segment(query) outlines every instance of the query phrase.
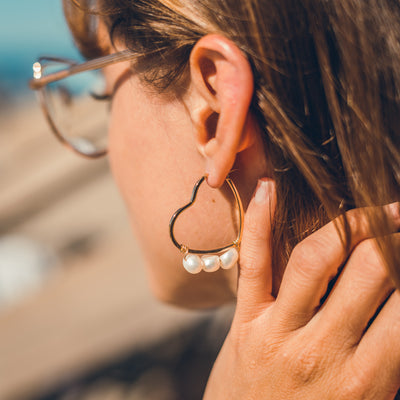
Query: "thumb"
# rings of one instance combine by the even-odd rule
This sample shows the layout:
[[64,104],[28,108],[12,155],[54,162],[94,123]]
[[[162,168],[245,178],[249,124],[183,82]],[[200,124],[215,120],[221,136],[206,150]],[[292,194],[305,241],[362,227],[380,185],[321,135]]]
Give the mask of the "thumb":
[[248,206],[244,221],[243,236],[240,253],[238,287],[237,304],[237,312],[247,319],[254,319],[273,299],[271,294],[272,288],[272,277],[271,242],[272,220],[276,203],[275,184],[271,179],[265,178],[259,180],[255,193]]

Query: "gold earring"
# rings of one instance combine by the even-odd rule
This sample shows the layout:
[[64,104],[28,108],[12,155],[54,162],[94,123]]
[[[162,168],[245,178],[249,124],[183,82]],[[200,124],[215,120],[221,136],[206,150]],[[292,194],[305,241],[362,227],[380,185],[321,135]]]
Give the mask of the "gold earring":
[[207,272],[216,272],[220,267],[224,269],[230,269],[237,263],[239,256],[239,251],[243,230],[243,206],[238,192],[236,187],[231,179],[227,176],[226,181],[233,193],[239,214],[239,228],[237,238],[230,244],[223,247],[210,250],[202,250],[192,249],[185,245],[177,242],[173,231],[176,220],[180,214],[194,204],[200,186],[205,180],[207,176],[205,175],[197,181],[193,189],[190,202],[176,211],[171,218],[169,225],[171,239],[174,245],[184,254],[183,263],[184,268],[190,273],[195,274],[203,270]]

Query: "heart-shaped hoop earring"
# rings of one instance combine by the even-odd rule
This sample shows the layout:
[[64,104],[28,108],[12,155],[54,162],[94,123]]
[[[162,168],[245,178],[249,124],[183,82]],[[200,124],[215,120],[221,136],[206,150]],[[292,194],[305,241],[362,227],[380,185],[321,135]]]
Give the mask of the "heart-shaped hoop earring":
[[176,211],[171,218],[169,225],[171,239],[175,246],[184,254],[183,263],[184,268],[190,273],[197,274],[203,270],[207,272],[216,272],[220,267],[224,269],[230,269],[237,263],[239,256],[239,251],[243,230],[243,206],[238,192],[236,187],[231,179],[227,176],[226,181],[233,193],[239,214],[239,229],[237,238],[230,244],[223,247],[210,250],[202,250],[192,249],[185,245],[177,242],[173,231],[175,223],[179,215],[194,204],[200,185],[206,180],[207,176],[205,175],[197,181],[193,189],[190,202]]

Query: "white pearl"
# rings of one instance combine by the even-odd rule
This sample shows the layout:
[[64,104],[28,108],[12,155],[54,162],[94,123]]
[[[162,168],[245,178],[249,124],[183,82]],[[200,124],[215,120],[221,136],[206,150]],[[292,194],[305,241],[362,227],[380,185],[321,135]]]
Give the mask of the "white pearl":
[[200,272],[203,268],[204,265],[203,262],[199,256],[192,254],[188,254],[183,260],[183,265],[186,270],[190,273],[192,274],[196,274]]
[[207,272],[214,272],[218,270],[220,266],[220,260],[218,256],[216,255],[210,255],[208,256],[204,256],[203,255],[202,260],[204,264],[203,270]]
[[230,249],[220,256],[220,263],[222,268],[225,269],[229,269],[233,267],[236,263],[238,259],[238,253],[236,249],[237,248],[230,248]]

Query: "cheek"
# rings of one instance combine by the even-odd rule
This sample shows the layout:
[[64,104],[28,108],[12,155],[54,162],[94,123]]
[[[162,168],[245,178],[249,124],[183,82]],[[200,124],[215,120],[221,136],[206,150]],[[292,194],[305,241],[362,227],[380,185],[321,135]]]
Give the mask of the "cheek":
[[126,88],[115,99],[111,118],[110,133],[110,162],[114,176],[136,225],[140,222],[141,229],[145,229],[145,221],[162,223],[166,221],[167,225],[174,206],[184,190],[185,185],[181,182],[190,177],[191,182],[197,176],[202,174],[202,159],[195,149],[193,137],[186,128],[185,115],[177,106],[169,104],[157,104],[153,99],[141,94],[140,98],[131,95],[131,91]]
[[171,136],[179,134],[175,126],[170,129],[163,116],[166,110],[160,109],[142,94],[140,101],[133,101],[129,90],[121,91],[115,99],[113,107],[110,130],[110,161],[112,170],[118,186],[127,204],[132,225],[148,251],[153,252],[155,242],[161,243],[164,247],[166,241],[164,227],[168,222],[168,215],[172,206],[171,199],[173,199],[175,190],[174,167],[172,160],[179,162],[180,156],[179,148],[174,149],[171,143]]
[[[200,307],[205,306],[212,306],[231,299],[236,277],[234,271],[223,274],[208,274],[190,275],[182,268],[182,257],[179,251],[173,246],[169,236],[169,220],[174,211],[188,201],[194,182],[204,173],[204,161],[197,151],[190,121],[183,107],[177,104],[159,104],[143,95],[133,96],[129,86],[120,89],[114,100],[109,133],[109,158],[114,177],[127,206],[132,227],[143,251],[151,286],[154,292],[161,300],[181,305]],[[231,216],[226,206],[226,199],[217,192],[214,207],[227,210],[227,216],[220,216],[220,222],[227,227],[231,224]],[[199,229],[198,244],[204,248],[212,248],[215,242],[215,234],[211,231],[205,232]],[[193,231],[193,226],[201,227],[204,216],[200,211],[187,224],[187,231]],[[226,240],[227,233],[221,228],[214,231],[222,236],[222,240]]]

